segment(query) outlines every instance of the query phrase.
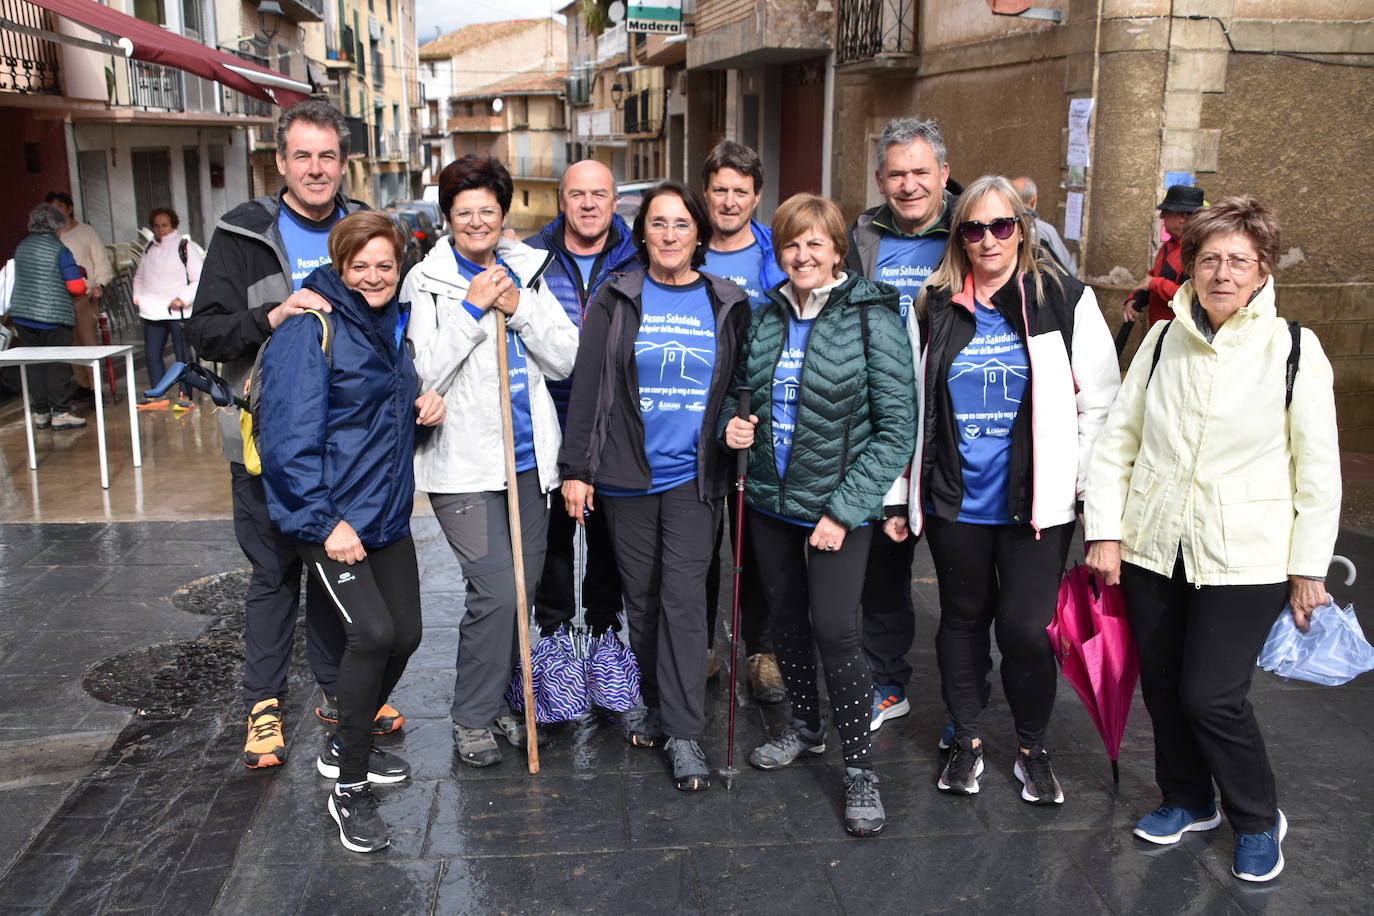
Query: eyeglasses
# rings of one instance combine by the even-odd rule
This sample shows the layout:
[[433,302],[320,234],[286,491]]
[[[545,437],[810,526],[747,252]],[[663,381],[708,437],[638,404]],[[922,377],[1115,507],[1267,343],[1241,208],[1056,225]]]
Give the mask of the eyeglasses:
[[470,223],[475,216],[481,223],[490,223],[496,220],[500,215],[501,211],[497,208],[488,207],[475,210],[469,209],[454,211],[452,215],[455,223]]
[[657,234],[664,233],[671,227],[675,233],[682,234],[694,231],[696,227],[693,222],[686,220],[678,220],[670,222],[662,219],[656,219],[650,221],[647,225],[648,230]]
[[967,221],[959,224],[956,231],[966,243],[976,243],[982,240],[985,231],[991,231],[993,237],[999,240],[1005,240],[1011,237],[1019,223],[1015,217],[1004,217],[995,219],[988,223],[977,221]]
[[1231,272],[1237,274],[1245,274],[1257,264],[1258,259],[1249,257],[1240,256],[1222,257],[1214,255],[1205,255],[1196,259],[1196,268],[1199,273],[1216,273],[1223,264],[1229,265]]

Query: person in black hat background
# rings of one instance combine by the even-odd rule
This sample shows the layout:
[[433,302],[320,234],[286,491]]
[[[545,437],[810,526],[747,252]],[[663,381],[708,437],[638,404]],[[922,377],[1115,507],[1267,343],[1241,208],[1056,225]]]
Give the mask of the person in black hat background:
[[1189,278],[1182,263],[1180,241],[1184,226],[1189,216],[1204,205],[1204,190],[1197,186],[1174,185],[1167,189],[1164,199],[1157,205],[1168,237],[1157,252],[1153,266],[1127,299],[1123,309],[1123,322],[1136,321],[1144,310],[1147,317],[1147,327],[1161,320],[1169,320],[1174,316],[1169,306],[1177,289]]

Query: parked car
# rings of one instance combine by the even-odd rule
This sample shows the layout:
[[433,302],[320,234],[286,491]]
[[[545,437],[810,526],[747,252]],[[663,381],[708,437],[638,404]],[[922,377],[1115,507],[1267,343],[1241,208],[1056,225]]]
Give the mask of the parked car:
[[402,254],[401,272],[400,279],[404,281],[406,273],[423,259],[425,253],[420,240],[416,238],[406,221],[401,216],[399,212],[389,212],[389,217],[401,232],[406,241],[405,249]]
[[657,185],[658,181],[638,181],[617,185],[617,196],[615,208],[616,213],[628,223],[632,224],[639,211],[641,205],[643,192]]
[[401,220],[406,233],[419,241],[423,253],[427,254],[438,240],[441,233],[427,214],[423,210],[407,209],[396,209],[389,211]]
[[437,197],[435,201],[425,200],[395,200],[390,204],[388,209],[403,210],[415,210],[425,213],[430,219],[433,225],[442,231],[445,227],[446,223],[444,216],[437,202]]

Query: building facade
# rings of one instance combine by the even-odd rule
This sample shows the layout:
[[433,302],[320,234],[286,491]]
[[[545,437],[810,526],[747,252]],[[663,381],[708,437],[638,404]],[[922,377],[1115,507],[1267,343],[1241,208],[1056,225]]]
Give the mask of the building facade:
[[[875,200],[873,150],[883,123],[895,116],[936,117],[947,137],[952,176],[965,182],[986,173],[1029,174],[1040,186],[1040,215],[1065,230],[1071,193],[1082,195],[1081,240],[1070,241],[1113,326],[1120,321],[1120,302],[1148,267],[1159,238],[1156,205],[1167,181],[1186,176],[1214,198],[1250,193],[1276,206],[1283,228],[1283,254],[1276,277],[1280,312],[1318,332],[1335,369],[1342,449],[1374,451],[1374,242],[1356,229],[1374,159],[1365,128],[1374,123],[1374,25],[1366,0],[1036,0],[1034,9],[1059,21],[993,16],[985,0],[835,0],[835,62],[830,193],[850,216]],[[1086,136],[1091,163],[1083,169],[1069,168],[1069,111],[1074,99],[1094,99]]]

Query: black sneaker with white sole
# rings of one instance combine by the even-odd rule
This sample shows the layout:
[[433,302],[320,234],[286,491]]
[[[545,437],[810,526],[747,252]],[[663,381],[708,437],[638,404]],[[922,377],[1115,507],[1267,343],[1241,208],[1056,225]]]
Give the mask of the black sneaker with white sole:
[[967,795],[977,794],[980,790],[978,779],[984,769],[983,753],[981,747],[975,749],[970,743],[957,739],[951,748],[949,758],[937,784],[939,790],[950,794]]
[[[399,783],[409,778],[411,774],[411,767],[407,762],[395,755],[373,746],[369,755],[367,779],[372,783],[387,784]],[[326,778],[338,779],[340,775],[340,750],[336,744],[332,735],[326,734],[323,748],[317,760],[317,771]]]
[[1063,804],[1064,799],[1062,788],[1051,767],[1048,753],[1040,745],[1030,748],[1029,753],[1018,753],[1013,773],[1023,786],[1021,798],[1030,804],[1043,805]]
[[374,852],[389,845],[388,828],[378,812],[378,802],[369,785],[365,783],[352,788],[337,787],[331,791],[327,807],[331,816],[339,828],[341,844],[353,852],[366,853]]

